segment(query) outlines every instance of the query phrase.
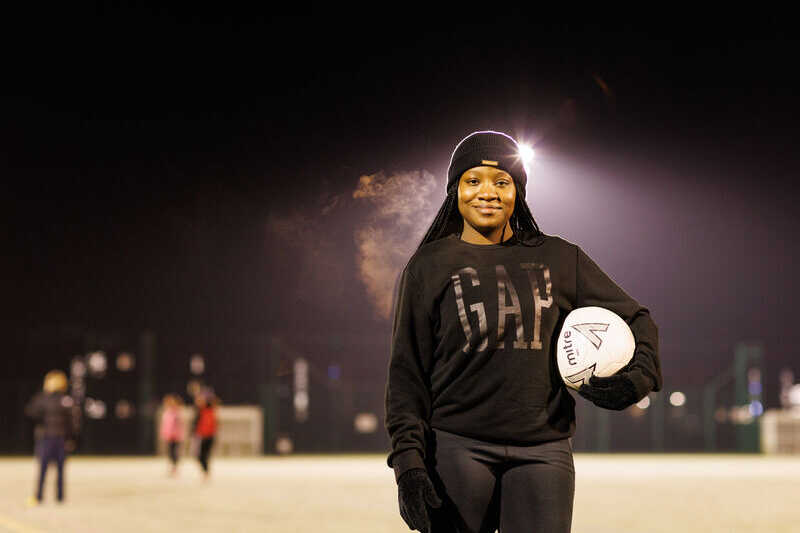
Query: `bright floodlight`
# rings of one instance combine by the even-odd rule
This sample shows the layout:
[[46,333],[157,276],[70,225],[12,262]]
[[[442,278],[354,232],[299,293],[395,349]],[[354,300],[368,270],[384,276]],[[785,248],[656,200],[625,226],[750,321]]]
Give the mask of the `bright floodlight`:
[[678,407],[682,406],[686,403],[686,398],[685,394],[679,391],[674,391],[670,396],[669,400],[672,405]]
[[519,144],[519,153],[525,166],[529,165],[532,160],[534,156],[534,152],[532,148],[528,145],[524,144]]
[[643,410],[648,408],[650,405],[650,400],[648,396],[645,396],[643,399],[636,404],[637,407]]

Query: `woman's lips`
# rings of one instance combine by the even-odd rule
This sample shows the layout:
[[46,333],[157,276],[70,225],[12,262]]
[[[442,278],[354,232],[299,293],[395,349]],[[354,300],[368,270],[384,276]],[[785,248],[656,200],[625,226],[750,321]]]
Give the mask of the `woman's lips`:
[[491,215],[496,213],[500,211],[500,207],[489,207],[475,206],[475,208],[478,212],[482,214]]

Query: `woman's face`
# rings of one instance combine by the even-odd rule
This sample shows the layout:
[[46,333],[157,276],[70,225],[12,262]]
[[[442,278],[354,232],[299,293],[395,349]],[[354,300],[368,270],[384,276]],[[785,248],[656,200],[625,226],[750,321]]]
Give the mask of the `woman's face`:
[[458,190],[458,208],[465,222],[480,233],[485,235],[503,229],[513,213],[516,195],[516,190],[512,177],[506,172],[500,169],[489,166],[480,166],[469,169],[463,173],[459,181]]

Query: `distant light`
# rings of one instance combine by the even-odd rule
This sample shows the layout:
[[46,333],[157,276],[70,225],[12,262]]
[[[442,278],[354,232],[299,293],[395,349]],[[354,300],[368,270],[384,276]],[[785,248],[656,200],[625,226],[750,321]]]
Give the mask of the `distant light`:
[[761,382],[755,381],[748,383],[748,393],[751,395],[757,395],[761,394],[762,390],[762,386]]
[[679,391],[674,391],[676,392],[671,393],[669,400],[671,405],[678,407],[682,406],[686,403],[686,398],[685,394]]
[[102,377],[107,369],[107,360],[105,352],[101,351],[96,351],[88,354],[87,360],[89,372],[95,377]]
[[334,380],[339,380],[341,377],[341,367],[338,365],[329,365],[328,368],[328,375],[329,379]]
[[355,416],[354,423],[354,427],[356,432],[364,434],[369,433],[374,433],[378,426],[378,421],[377,416],[373,413],[359,413]]
[[117,355],[116,364],[119,371],[126,372],[132,370],[135,364],[135,360],[132,354],[127,352],[123,352]]
[[205,364],[204,357],[200,354],[193,354],[190,359],[190,372],[195,375],[202,375],[205,369]]
[[296,411],[307,411],[309,404],[309,397],[307,391],[297,391],[294,396],[294,407]]
[[729,416],[730,421],[735,424],[739,424],[743,425],[751,423],[753,419],[753,416],[748,405],[733,407],[730,409]]
[[115,413],[117,418],[122,419],[126,419],[130,418],[133,414],[134,409],[132,405],[128,400],[122,399],[117,402],[115,408]]
[[307,420],[309,415],[308,411],[310,402],[309,393],[309,364],[304,358],[297,358],[294,363],[294,403],[295,420],[299,422],[303,422]]
[[752,401],[749,406],[749,411],[751,415],[755,417],[763,415],[764,409],[762,403],[758,401]]
[[91,398],[87,398],[85,402],[85,410],[88,417],[94,419],[101,419],[105,417],[106,413],[106,404],[101,400],[96,400]]
[[636,405],[638,408],[643,410],[648,408],[650,405],[650,400],[649,396],[645,396],[642,400],[637,403]]
[[294,363],[294,383],[295,389],[299,389],[303,390],[308,388],[308,376],[309,366],[306,360],[302,358],[298,358]]
[[275,446],[276,451],[280,454],[288,454],[292,453],[293,449],[293,441],[288,437],[284,436],[276,439]]

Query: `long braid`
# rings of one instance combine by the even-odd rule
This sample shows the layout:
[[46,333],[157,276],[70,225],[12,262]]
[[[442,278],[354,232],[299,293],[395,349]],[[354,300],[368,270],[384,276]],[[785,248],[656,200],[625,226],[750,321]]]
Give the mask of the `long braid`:
[[[544,236],[534,218],[525,199],[524,192],[515,181],[517,193],[514,212],[509,221],[513,232],[519,237],[520,241],[523,245],[532,246],[541,243],[541,240]],[[525,238],[521,238],[525,233],[530,234]]]
[[419,245],[418,248],[425,244],[436,240],[450,234],[458,231],[460,227],[460,215],[457,219],[453,215],[458,213],[456,208],[457,204],[457,196],[455,192],[452,192],[447,195],[434,220]]

